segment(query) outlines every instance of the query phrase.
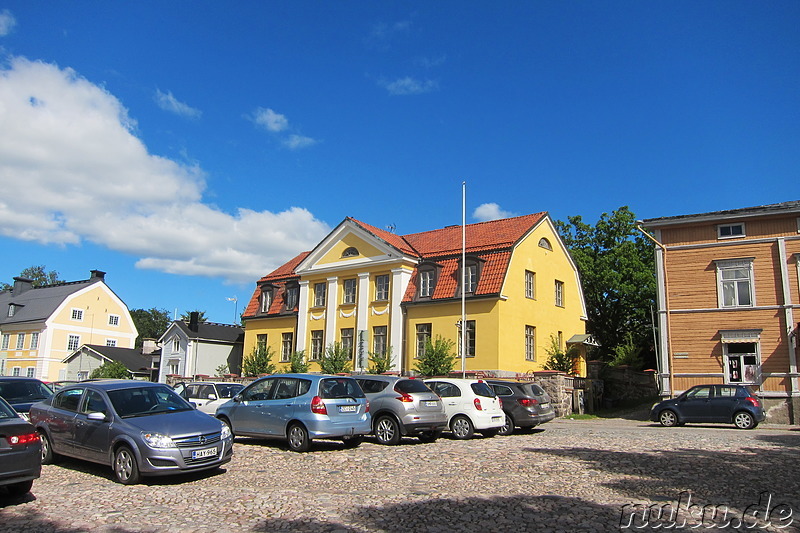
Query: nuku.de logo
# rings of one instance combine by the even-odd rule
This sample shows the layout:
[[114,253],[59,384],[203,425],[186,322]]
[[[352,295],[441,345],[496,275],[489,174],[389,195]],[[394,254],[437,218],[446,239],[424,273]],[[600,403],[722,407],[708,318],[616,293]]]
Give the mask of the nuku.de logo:
[[791,526],[794,520],[792,507],[784,503],[774,504],[771,492],[764,491],[759,494],[758,503],[749,505],[740,513],[726,504],[704,504],[692,503],[692,492],[682,491],[677,500],[664,503],[633,503],[623,505],[620,518],[619,529],[674,529],[678,530],[702,528],[749,529],[763,529],[771,526],[776,529],[783,529]]

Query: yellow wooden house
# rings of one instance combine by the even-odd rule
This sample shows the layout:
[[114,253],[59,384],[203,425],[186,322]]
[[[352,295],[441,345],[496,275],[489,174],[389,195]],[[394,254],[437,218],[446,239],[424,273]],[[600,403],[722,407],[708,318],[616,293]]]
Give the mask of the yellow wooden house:
[[[369,354],[391,352],[395,372],[411,375],[427,340],[442,336],[461,348],[462,290],[466,313],[464,353],[457,353],[456,371],[498,376],[514,376],[542,369],[553,338],[563,350],[572,337],[585,338],[586,311],[578,271],[546,212],[464,226],[466,247],[462,252],[462,226],[455,226],[414,234],[398,235],[348,217],[311,251],[303,253],[259,280],[243,316],[245,327],[245,358],[259,345],[270,347],[281,362],[288,362],[292,352],[302,350],[315,372],[327,346],[337,341],[353,354],[352,367],[355,371],[367,370]],[[577,374],[585,373],[585,361],[576,366]]]

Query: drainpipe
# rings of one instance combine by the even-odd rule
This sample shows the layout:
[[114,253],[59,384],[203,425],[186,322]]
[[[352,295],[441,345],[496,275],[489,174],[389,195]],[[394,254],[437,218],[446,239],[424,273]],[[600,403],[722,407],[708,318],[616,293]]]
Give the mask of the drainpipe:
[[668,279],[666,263],[666,257],[667,247],[664,245],[642,228],[640,221],[636,221],[636,228],[646,237],[662,250],[663,279],[664,299],[664,308],[666,323],[666,346],[661,348],[666,350],[669,369],[669,392],[670,398],[674,397],[674,364],[671,347],[671,331],[669,307]]
[[791,293],[787,268],[787,256],[786,251],[785,238],[779,236],[776,241],[779,256],[781,283],[783,298],[783,304],[784,316],[786,327],[785,333],[789,349],[789,371],[790,397],[794,397],[798,395],[798,379],[797,377],[798,369],[796,357],[797,342],[796,337],[793,333],[794,323],[794,319],[792,310]]

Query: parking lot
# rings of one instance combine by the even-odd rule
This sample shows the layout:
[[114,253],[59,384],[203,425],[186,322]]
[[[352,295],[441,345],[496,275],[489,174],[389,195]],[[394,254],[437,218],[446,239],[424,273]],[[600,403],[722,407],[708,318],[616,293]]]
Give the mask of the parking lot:
[[[444,437],[429,445],[408,438],[398,447],[379,446],[369,439],[357,449],[344,449],[341,443],[318,441],[310,453],[290,453],[283,443],[237,438],[234,459],[223,471],[164,478],[147,478],[142,485],[124,486],[113,482],[110,468],[69,460],[45,467],[30,496],[16,502],[0,499],[0,530],[17,532],[140,531],[208,532],[235,531],[365,532],[370,531],[613,531],[661,527],[668,530],[669,523],[630,521],[633,511],[686,503],[729,509],[733,519],[766,505],[783,513],[781,521],[775,513],[758,523],[768,531],[797,531],[800,520],[800,428],[773,426],[746,431],[727,426],[691,426],[665,429],[644,421],[606,419],[574,421],[558,419],[532,431],[507,436],[459,441]],[[746,530],[749,523],[708,524],[685,513],[695,531]],[[784,516],[787,508],[793,511],[794,517]]]

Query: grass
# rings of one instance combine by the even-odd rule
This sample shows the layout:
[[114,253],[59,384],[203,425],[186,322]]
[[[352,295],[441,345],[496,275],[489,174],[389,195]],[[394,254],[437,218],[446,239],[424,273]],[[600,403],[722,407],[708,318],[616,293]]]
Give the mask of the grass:
[[584,420],[595,419],[599,418],[598,415],[585,413],[587,414],[571,414],[564,417],[563,416],[564,419],[575,420]]

